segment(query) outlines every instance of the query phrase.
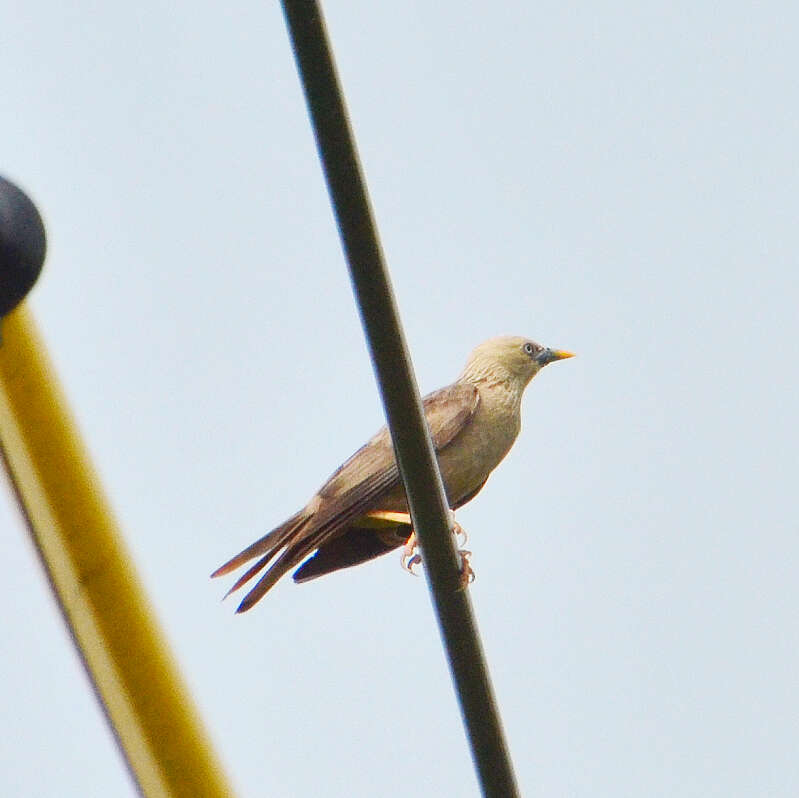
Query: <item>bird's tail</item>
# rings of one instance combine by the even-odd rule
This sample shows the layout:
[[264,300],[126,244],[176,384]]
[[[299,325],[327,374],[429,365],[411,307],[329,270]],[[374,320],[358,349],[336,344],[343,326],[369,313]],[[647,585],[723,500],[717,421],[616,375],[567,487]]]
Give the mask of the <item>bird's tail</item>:
[[217,569],[210,575],[213,578],[228,574],[256,557],[261,558],[239,578],[226,594],[226,597],[237,590],[268,564],[271,559],[292,539],[296,539],[313,515],[304,509],[294,515],[285,522],[262,537],[240,552]]

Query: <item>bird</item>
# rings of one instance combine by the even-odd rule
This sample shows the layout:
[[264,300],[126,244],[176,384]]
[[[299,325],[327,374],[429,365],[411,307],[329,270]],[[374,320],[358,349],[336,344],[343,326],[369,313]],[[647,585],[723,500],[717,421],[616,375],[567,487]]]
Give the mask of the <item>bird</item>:
[[[403,546],[403,564],[410,570],[419,561],[404,488],[398,469],[388,428],[384,426],[332,474],[305,506],[280,525],[231,558],[211,574],[212,578],[226,575],[257,558],[226,593],[225,598],[261,574],[237,608],[237,614],[251,609],[285,574],[299,565],[292,578],[299,584],[337,570],[357,565]],[[472,351],[457,381],[424,397],[423,408],[437,457],[451,514],[478,494],[491,473],[509,451],[521,429],[521,400],[525,389],[535,375],[549,363],[573,357],[571,352],[549,348],[523,337],[503,336],[486,340]],[[464,579],[470,580],[473,575],[466,556],[462,559]],[[462,531],[456,523],[452,531]]]

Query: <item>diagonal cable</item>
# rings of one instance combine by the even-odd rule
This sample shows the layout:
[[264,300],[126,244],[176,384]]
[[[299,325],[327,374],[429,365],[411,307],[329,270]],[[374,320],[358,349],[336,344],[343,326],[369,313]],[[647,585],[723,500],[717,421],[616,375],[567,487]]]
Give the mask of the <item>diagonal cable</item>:
[[282,0],[284,10],[303,87],[356,298],[409,503],[411,515],[424,555],[425,569],[483,795],[495,798],[519,795],[467,590],[460,589],[459,559],[448,526],[448,511],[443,485],[422,411],[421,401],[402,332],[385,262],[383,257],[319,5],[315,0]]

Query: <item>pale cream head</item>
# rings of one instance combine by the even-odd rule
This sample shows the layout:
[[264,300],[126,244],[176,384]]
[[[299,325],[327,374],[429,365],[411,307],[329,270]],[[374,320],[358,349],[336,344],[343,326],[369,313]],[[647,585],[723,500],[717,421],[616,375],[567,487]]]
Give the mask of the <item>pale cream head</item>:
[[513,336],[501,336],[484,342],[474,349],[468,359],[460,380],[474,383],[483,382],[489,384],[508,383],[518,390],[522,390],[538,372],[544,366],[554,361],[572,357],[572,353],[548,348],[526,338]]

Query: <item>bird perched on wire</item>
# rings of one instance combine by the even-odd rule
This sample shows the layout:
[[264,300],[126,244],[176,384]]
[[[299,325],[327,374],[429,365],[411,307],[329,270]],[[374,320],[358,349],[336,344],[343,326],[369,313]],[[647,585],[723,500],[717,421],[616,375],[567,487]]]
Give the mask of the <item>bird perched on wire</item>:
[[[260,558],[234,583],[227,596],[267,569],[238,606],[237,613],[250,609],[286,572],[299,565],[293,576],[294,582],[303,582],[342,568],[353,566],[404,546],[403,562],[410,569],[421,558],[414,554],[415,545],[404,487],[399,474],[388,429],[384,427],[340,467],[301,510],[218,568],[211,577],[227,574],[255,558]],[[525,338],[508,336],[491,339],[478,346],[471,354],[461,375],[453,384],[430,394],[422,402],[440,468],[449,505],[453,511],[475,497],[514,442],[521,427],[520,407],[523,390],[544,365],[574,356],[568,352],[547,348]],[[463,559],[465,579],[472,575],[467,560]]]

